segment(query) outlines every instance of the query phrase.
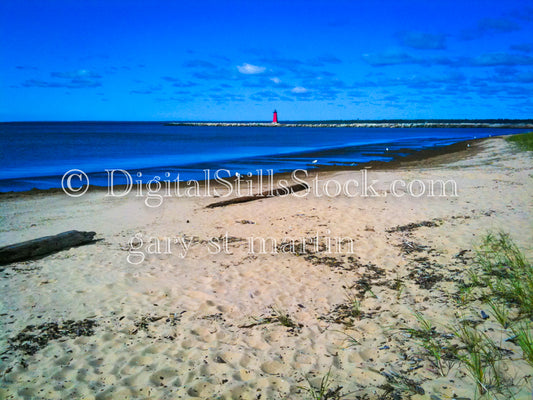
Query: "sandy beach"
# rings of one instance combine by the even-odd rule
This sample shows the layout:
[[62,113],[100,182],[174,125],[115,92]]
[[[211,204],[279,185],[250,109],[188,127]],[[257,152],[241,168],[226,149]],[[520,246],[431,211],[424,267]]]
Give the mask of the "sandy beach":
[[[484,302],[475,297],[465,302],[459,287],[468,279],[467,271],[474,263],[475,249],[489,230],[507,232],[530,261],[533,257],[533,167],[531,152],[520,152],[502,138],[490,138],[453,153],[396,165],[394,169],[365,169],[378,196],[287,195],[210,209],[205,206],[220,200],[212,197],[168,197],[157,207],[147,207],[142,196],[106,197],[105,191],[93,191],[74,199],[61,192],[2,195],[0,199],[0,246],[71,230],[96,231],[99,241],[34,260],[0,266],[0,399],[311,399],[310,387],[317,387],[329,375],[331,399],[478,399],[476,385],[462,363],[449,359],[441,372],[411,329],[419,328],[416,311],[432,322],[439,342],[454,344],[449,327],[466,317],[496,342],[506,356],[498,365],[516,399],[531,399],[533,368],[524,360],[519,346],[508,338]],[[435,196],[406,192],[409,182],[416,189],[432,180],[456,181],[457,195]],[[318,180],[310,180],[312,189],[329,180],[344,184],[353,178],[361,183],[361,171],[318,171]],[[390,189],[397,179],[408,184]]]

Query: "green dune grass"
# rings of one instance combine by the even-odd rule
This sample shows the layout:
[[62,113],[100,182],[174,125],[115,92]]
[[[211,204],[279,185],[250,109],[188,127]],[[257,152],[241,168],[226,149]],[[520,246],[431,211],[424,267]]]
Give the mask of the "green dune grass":
[[513,135],[509,137],[506,138],[507,141],[512,142],[518,145],[522,150],[533,151],[533,132],[527,132],[529,133]]

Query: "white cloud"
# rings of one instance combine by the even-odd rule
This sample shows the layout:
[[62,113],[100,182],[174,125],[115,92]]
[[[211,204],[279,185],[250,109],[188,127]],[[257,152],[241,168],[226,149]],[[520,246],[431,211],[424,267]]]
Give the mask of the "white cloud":
[[257,66],[246,63],[242,64],[244,65],[238,66],[237,67],[240,73],[245,74],[259,74],[264,72],[266,68],[264,67]]
[[82,78],[100,78],[102,77],[98,74],[94,72],[89,70],[82,69],[80,70],[64,72],[53,72],[52,71],[51,76],[61,78],[71,79]]
[[300,94],[308,92],[308,89],[307,89],[303,87],[297,86],[299,87],[295,87],[290,91],[294,93]]
[[277,84],[278,84],[282,81],[277,77],[272,77],[274,78],[270,78],[270,80]]

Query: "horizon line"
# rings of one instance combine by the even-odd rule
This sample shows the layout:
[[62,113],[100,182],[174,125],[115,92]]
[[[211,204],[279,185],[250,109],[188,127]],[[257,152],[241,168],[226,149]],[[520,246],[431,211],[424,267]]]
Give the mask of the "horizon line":
[[[520,121],[527,122],[533,122],[533,118],[387,118],[383,119],[337,119],[309,120],[299,119],[279,121],[278,124],[289,123],[312,123],[351,122],[355,123],[359,122],[363,123],[372,122],[417,122],[424,121],[431,122],[435,121],[440,122],[454,122],[463,121],[480,122],[503,121],[511,121],[516,122]],[[25,123],[272,123],[271,120],[181,120],[85,120],[81,119],[79,120],[24,120],[0,121],[0,124]]]

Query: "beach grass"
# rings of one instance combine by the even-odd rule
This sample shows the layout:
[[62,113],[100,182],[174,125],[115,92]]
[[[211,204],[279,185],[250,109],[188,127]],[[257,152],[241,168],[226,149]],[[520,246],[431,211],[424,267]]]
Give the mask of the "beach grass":
[[489,312],[502,328],[501,338],[498,343],[491,337],[476,318],[458,316],[452,325],[443,326],[451,335],[437,333],[435,324],[418,311],[413,312],[418,326],[399,328],[411,335],[420,347],[425,348],[425,355],[440,376],[445,376],[456,365],[470,376],[476,388],[476,396],[498,399],[513,398],[516,391],[521,389],[505,371],[504,365],[521,359],[510,358],[503,347],[504,341],[513,341],[522,351],[522,359],[533,367],[533,326],[531,322],[533,315],[533,266],[528,261],[523,253],[506,232],[487,233],[476,250],[475,262],[466,273],[469,283],[460,288],[460,305],[471,307],[472,315],[478,314],[478,308],[472,304],[480,299],[489,308]]
[[512,329],[516,336],[518,344],[522,350],[524,359],[528,362],[529,365],[533,367],[533,327],[531,323],[526,321],[522,321],[512,328]]
[[414,337],[418,338],[419,345],[424,348],[429,356],[431,362],[441,376],[446,376],[451,368],[453,363],[446,359],[446,347],[438,339],[439,334],[437,333],[436,328],[430,320],[425,317],[421,312],[415,311],[414,315],[418,323],[419,329],[407,329]]
[[361,309],[361,304],[359,300],[358,299],[357,294],[355,291],[351,290],[345,290],[345,299],[349,308],[350,315],[355,318],[359,318],[362,314]]
[[[533,265],[529,263],[524,254],[513,241],[508,233],[500,232],[488,233],[483,239],[476,252],[476,263],[468,273],[472,285],[482,288],[485,293],[482,297],[489,308],[489,312],[501,326],[506,336],[514,335],[516,344],[521,348],[524,361],[533,366],[533,337],[531,321],[533,314]],[[484,395],[490,393],[495,398],[501,398],[495,394],[510,395],[510,383],[502,374],[498,366],[503,357],[501,350],[502,343],[498,344],[476,326],[470,326],[467,321],[459,321],[457,326],[450,328],[454,335],[463,344],[463,349],[457,354],[460,361],[476,384],[479,394]]]
[[533,151],[533,132],[528,132],[528,133],[513,135],[506,138],[507,141],[514,143],[520,148],[523,150],[532,151]]
[[529,318],[533,317],[533,266],[526,259],[524,255],[521,251],[511,239],[509,235],[503,232],[489,233],[484,239],[481,245],[477,250],[477,260],[478,264],[481,268],[481,275],[477,282],[485,286],[489,289],[490,295],[517,307],[521,315]]
[[278,322],[283,326],[290,328],[297,328],[298,326],[292,319],[289,314],[289,313],[283,310],[280,307],[272,306],[271,307],[273,319]]
[[299,388],[304,391],[309,395],[311,400],[324,400],[328,399],[335,400],[340,400],[343,395],[341,392],[343,386],[338,386],[334,389],[330,386],[332,385],[331,372],[331,366],[328,371],[322,378],[318,387],[315,387],[308,377],[305,377],[309,387],[304,387],[300,386]]
[[355,348],[360,345],[360,342],[354,337],[345,332],[341,331],[337,331],[345,336],[344,342],[348,344],[344,347],[342,348],[346,349],[351,348]]

